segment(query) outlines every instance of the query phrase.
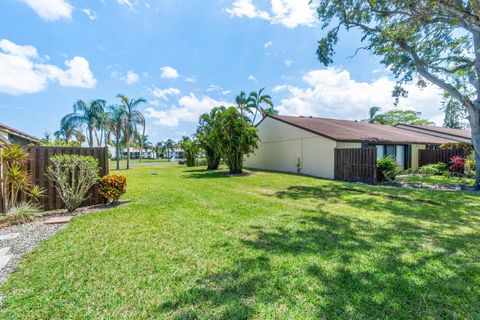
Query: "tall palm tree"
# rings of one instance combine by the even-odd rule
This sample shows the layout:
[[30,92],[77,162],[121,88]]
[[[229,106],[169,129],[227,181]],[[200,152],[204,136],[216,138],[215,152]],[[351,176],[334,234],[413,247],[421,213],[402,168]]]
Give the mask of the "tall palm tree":
[[130,99],[123,95],[119,93],[117,96],[125,107],[126,115],[124,123],[124,131],[125,139],[127,147],[127,169],[131,168],[130,167],[130,144],[132,143],[132,139],[137,132],[137,126],[140,125],[143,127],[143,131],[142,135],[145,135],[145,117],[140,111],[136,109],[139,105],[146,102],[146,100],[142,98],[136,99]]
[[380,107],[374,106],[369,109],[369,114],[368,123],[376,123],[378,119],[379,113],[381,109]]
[[97,145],[99,146],[103,145],[107,147],[110,133],[110,116],[109,112],[105,110],[105,111],[99,114],[98,116],[98,120],[96,125],[95,138],[96,136]]
[[61,121],[60,125],[60,129],[55,132],[54,131],[54,136],[58,139],[63,139],[66,145],[69,143],[71,138],[79,133],[78,132],[77,126],[72,126],[71,124]]
[[62,118],[61,122],[68,126],[72,126],[74,127],[82,125],[86,125],[87,137],[88,143],[90,147],[93,147],[93,135],[99,121],[100,115],[104,112],[106,101],[99,99],[94,100],[87,104],[82,100],[77,100],[73,106],[74,112],[69,114]]
[[[273,113],[274,109],[272,108],[274,107],[271,96],[269,95],[263,94],[263,92],[265,88],[262,88],[258,93],[256,92],[251,92],[248,99],[248,105],[247,107],[251,110],[255,110],[254,112],[254,116],[252,120],[252,124],[254,124],[258,113],[259,113],[259,111],[263,118],[267,114],[266,110],[269,110],[268,113]],[[264,108],[262,107],[262,104],[266,104],[270,107]]]
[[120,160],[120,141],[122,137],[122,133],[124,125],[124,122],[126,118],[126,110],[124,105],[110,105],[108,114],[109,116],[109,121],[110,131],[114,134],[115,138],[116,158],[116,169],[119,170],[120,168],[119,162]]

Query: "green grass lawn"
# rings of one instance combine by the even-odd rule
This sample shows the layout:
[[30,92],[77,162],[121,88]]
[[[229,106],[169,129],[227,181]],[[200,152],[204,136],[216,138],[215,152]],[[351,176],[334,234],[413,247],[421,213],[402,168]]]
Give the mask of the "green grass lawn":
[[128,172],[129,191],[127,197],[133,201],[130,205],[74,219],[68,228],[40,245],[33,253],[26,256],[6,285],[0,288],[7,296],[1,304],[0,319],[314,319],[480,319],[480,198],[475,193],[400,189],[341,183],[285,174],[257,172],[247,176],[227,177],[221,172],[212,172],[176,166],[158,167],[136,167]]
[[[474,184],[474,179],[469,178],[465,178],[459,179],[457,177],[449,176],[437,176],[434,175],[425,177],[423,184],[431,186],[454,186],[458,185],[471,186]],[[398,180],[403,182],[415,184],[420,184],[422,180],[422,177],[418,175],[412,175],[410,176],[398,177]]]

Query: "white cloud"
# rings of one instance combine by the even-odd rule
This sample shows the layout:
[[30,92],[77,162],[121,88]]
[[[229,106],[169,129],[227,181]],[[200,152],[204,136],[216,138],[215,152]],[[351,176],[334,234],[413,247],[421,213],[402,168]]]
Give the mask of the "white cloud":
[[208,92],[220,91],[224,89],[221,86],[213,84],[212,84],[205,90]]
[[56,81],[63,86],[70,87],[91,88],[96,85],[96,80],[89,66],[89,62],[85,58],[77,56],[70,60],[65,61],[66,68],[62,69],[57,66],[49,64],[43,64],[39,62],[40,58],[35,47],[27,45],[23,47],[3,38],[0,42],[0,92],[10,94],[36,93],[45,89],[49,81]]
[[85,13],[90,20],[96,20],[97,18],[96,12],[90,9],[86,8],[85,8],[81,10],[84,14]]
[[191,82],[190,83],[196,82],[196,79],[193,77],[189,77],[185,78],[186,83],[187,82]]
[[[279,85],[272,90],[278,95],[283,94],[287,95],[276,106],[281,114],[292,115],[308,115],[324,117],[357,120],[366,118],[370,107],[375,106],[381,107],[383,112],[393,109],[393,99],[391,95],[395,82],[386,76],[382,76],[370,82],[359,82],[351,78],[349,71],[329,68],[331,69],[312,70],[303,77],[307,87],[299,87],[287,85]],[[409,97],[400,100],[399,109],[411,109],[422,112],[423,116],[440,123],[443,115],[440,110],[441,90],[434,85],[430,85],[423,89],[419,88],[412,83],[405,87],[409,92]]]
[[177,127],[182,122],[197,123],[200,115],[207,112],[216,106],[224,105],[227,106],[231,104],[227,102],[216,100],[210,97],[206,96],[199,98],[194,93],[190,93],[190,95],[181,97],[178,102],[178,105],[169,107],[163,110],[160,110],[150,107],[145,110],[145,114],[147,118],[155,119],[155,124],[170,127]]
[[264,48],[268,48],[273,45],[273,42],[271,41],[269,41],[264,44]]
[[126,6],[131,9],[133,8],[133,5],[131,1],[127,0],[117,0],[117,4],[118,2],[121,6],[122,5]]
[[166,66],[159,69],[162,71],[161,76],[163,78],[168,78],[175,79],[179,77],[180,76],[177,70],[174,68],[170,66]]
[[224,95],[227,95],[231,93],[233,91],[229,90],[225,90],[221,92],[223,96]]
[[294,28],[301,25],[308,26],[314,26],[317,18],[316,11],[316,6],[319,1],[303,0],[270,0],[271,6],[270,12],[259,10],[252,0],[236,0],[232,2],[232,7],[225,10],[230,16],[263,19],[269,21],[273,24],[281,24],[288,28]]
[[177,88],[172,87],[168,88],[162,89],[154,87],[151,90],[152,95],[158,98],[160,98],[166,101],[170,98],[167,97],[170,96],[178,95],[182,92]]
[[64,0],[20,0],[28,5],[32,9],[42,18],[46,20],[53,21],[61,19],[71,19],[71,15],[74,8],[68,1]]
[[139,81],[140,80],[140,76],[133,70],[128,70],[127,75],[124,77],[122,77],[123,82],[124,81],[128,84],[133,84]]
[[288,59],[284,61],[285,65],[288,67],[289,67],[293,64],[293,60]]
[[232,16],[240,17],[255,18],[261,18],[267,20],[271,19],[267,12],[258,10],[253,3],[252,0],[235,0],[232,5],[232,7],[224,10]]
[[251,81],[255,81],[256,79],[257,78],[253,75],[249,75],[247,79]]

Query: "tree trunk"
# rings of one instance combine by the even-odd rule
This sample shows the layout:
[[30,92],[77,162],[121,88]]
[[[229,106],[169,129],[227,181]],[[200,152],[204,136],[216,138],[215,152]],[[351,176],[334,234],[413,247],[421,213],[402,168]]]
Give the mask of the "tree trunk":
[[217,170],[219,166],[220,161],[220,157],[219,156],[215,150],[207,149],[209,150],[205,150],[207,161],[207,170]]
[[126,169],[128,170],[130,167],[130,135],[127,130],[126,140],[127,148],[127,162]]
[[470,108],[469,113],[469,119],[472,135],[472,144],[474,149],[476,165],[476,170],[475,185],[474,185],[476,189],[480,189],[480,108]]
[[119,140],[120,138],[118,134],[116,136],[116,169],[118,170],[120,169],[119,162],[120,151],[119,148]]
[[241,153],[237,152],[236,151],[233,155],[232,153],[232,157],[229,162],[229,173],[232,174],[239,174],[243,173],[242,169],[243,165],[243,156]]
[[88,128],[89,134],[89,146],[92,147],[93,147],[93,130],[92,128]]

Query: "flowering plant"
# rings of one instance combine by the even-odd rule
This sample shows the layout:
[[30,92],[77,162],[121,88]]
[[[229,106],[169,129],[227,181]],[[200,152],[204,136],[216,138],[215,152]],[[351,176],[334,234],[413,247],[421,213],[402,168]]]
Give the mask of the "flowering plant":
[[465,165],[465,159],[459,156],[453,156],[450,160],[450,166],[449,168],[452,173],[455,174],[459,175],[459,174],[463,173],[463,172]]

